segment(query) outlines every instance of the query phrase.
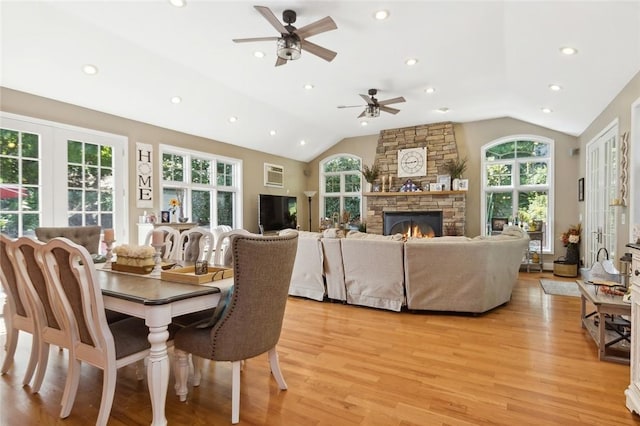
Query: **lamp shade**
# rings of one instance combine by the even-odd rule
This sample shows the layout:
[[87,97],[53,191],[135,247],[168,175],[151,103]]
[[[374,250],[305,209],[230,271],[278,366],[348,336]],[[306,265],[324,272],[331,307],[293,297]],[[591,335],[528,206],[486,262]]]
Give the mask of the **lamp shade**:
[[277,56],[283,59],[288,60],[295,60],[301,57],[301,44],[299,38],[296,36],[286,36],[281,38],[277,42]]
[[310,198],[314,197],[316,195],[317,191],[304,191],[304,195]]

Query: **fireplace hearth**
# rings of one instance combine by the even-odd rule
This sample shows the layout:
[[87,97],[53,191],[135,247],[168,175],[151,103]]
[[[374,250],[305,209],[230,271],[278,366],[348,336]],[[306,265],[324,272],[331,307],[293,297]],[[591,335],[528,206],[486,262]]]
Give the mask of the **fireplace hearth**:
[[443,215],[442,211],[421,211],[401,212],[403,211],[391,212],[383,212],[383,235],[390,235],[400,233],[406,236],[419,237],[438,237],[443,235]]

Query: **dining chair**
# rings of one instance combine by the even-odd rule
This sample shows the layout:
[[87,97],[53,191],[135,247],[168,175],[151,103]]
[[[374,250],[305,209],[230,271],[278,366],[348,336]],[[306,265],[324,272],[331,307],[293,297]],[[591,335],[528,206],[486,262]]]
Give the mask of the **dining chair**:
[[37,239],[44,243],[55,237],[64,237],[69,239],[74,242],[83,246],[88,250],[90,254],[99,254],[100,238],[102,230],[102,227],[98,225],[92,225],[90,226],[77,226],[55,227],[36,227],[35,232]]
[[62,329],[69,334],[71,341],[69,352],[70,366],[67,376],[60,417],[65,418],[70,414],[78,388],[81,362],[86,363],[103,370],[103,382],[101,402],[96,425],[106,425],[110,414],[115,390],[117,369],[144,359],[149,353],[148,329],[143,320],[138,318],[128,318],[111,324],[107,322],[100,286],[96,277],[97,272],[89,254],[85,248],[65,238],[55,238],[36,250],[36,259],[43,269],[56,318]]
[[268,353],[271,371],[280,389],[286,390],[287,386],[280,369],[276,346],[280,336],[291,276],[296,252],[298,235],[293,233],[281,236],[267,236],[235,234],[230,237],[230,248],[233,254],[234,284],[228,302],[220,315],[218,311],[208,322],[189,326],[177,331],[174,342],[175,368],[178,395],[181,401],[185,401],[187,396],[188,354],[215,361],[230,361],[232,365],[232,423],[239,423],[240,389],[240,367],[242,361],[264,353]]
[[178,241],[180,236],[180,232],[176,229],[170,226],[163,225],[155,227],[147,233],[145,240],[145,245],[150,245],[152,240],[153,232],[157,230],[158,231],[164,231],[164,238],[165,246],[162,248],[161,253],[162,259],[166,260],[171,259],[176,259],[176,250],[178,246]]
[[[220,241],[220,238],[223,233],[227,233],[231,231],[232,231],[233,227],[226,225],[219,225],[212,228],[211,231],[213,235],[214,239],[214,247],[218,247],[218,241]],[[213,262],[215,258],[217,251],[216,251],[212,249],[211,257],[211,261]],[[225,249],[226,247],[226,242],[225,244]]]
[[232,264],[232,254],[229,248],[229,239],[234,235],[253,235],[248,231],[244,229],[233,229],[219,234],[216,242],[216,246],[214,254],[213,263],[216,266],[221,266],[230,267]]
[[38,345],[37,328],[32,308],[28,301],[19,281],[9,253],[13,251],[15,241],[4,234],[0,234],[0,279],[3,290],[6,295],[4,317],[6,332],[5,357],[0,372],[3,376],[9,371],[13,364],[20,331],[32,334],[32,345],[29,359],[23,380],[23,385],[29,385],[36,367],[39,349]]
[[183,231],[179,235],[174,253],[174,258],[179,261],[194,262],[198,260],[210,260],[210,254],[213,249],[214,241],[213,233],[201,227],[194,227]]

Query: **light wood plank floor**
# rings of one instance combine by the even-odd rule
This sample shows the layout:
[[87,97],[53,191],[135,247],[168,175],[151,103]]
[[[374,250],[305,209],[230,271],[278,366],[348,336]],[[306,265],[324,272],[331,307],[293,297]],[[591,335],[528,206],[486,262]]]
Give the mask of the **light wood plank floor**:
[[[629,383],[629,366],[598,361],[595,345],[580,325],[579,298],[545,295],[538,283],[539,278],[559,279],[550,273],[521,273],[510,303],[482,316],[397,313],[345,305],[290,298],[279,348],[281,365],[290,390],[280,392],[270,374],[265,355],[248,361],[242,374],[241,424],[271,425],[640,425],[640,417],[626,410],[624,392]],[[28,355],[29,339],[23,334],[15,367],[0,379],[0,425],[86,425],[95,423],[100,403],[101,372],[83,365],[80,389],[71,416],[65,420],[57,419],[66,367],[66,353],[52,350],[48,372],[41,393],[33,396],[21,382]],[[170,425],[230,425],[230,367],[228,363],[207,363],[201,386],[190,390],[187,403],[180,403],[173,393],[173,379],[169,384],[167,415]],[[132,366],[120,370],[110,425],[149,425],[151,409],[145,381],[137,382]]]

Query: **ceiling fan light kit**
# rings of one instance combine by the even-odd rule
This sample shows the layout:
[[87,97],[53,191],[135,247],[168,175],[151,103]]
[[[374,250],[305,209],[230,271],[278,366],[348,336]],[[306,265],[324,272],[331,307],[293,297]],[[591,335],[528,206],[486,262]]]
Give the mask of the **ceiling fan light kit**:
[[233,39],[236,43],[264,41],[276,41],[277,45],[276,52],[278,57],[275,66],[280,66],[285,64],[290,60],[295,60],[301,57],[302,50],[307,51],[329,62],[334,59],[337,53],[306,40],[310,37],[325,32],[337,29],[335,22],[328,16],[298,29],[292,25],[296,20],[296,12],[292,10],[285,10],[283,13],[283,20],[287,25],[285,26],[278,20],[270,9],[264,6],[253,6],[280,34],[280,37],[261,37],[255,38]]
[[405,102],[404,97],[398,97],[382,101],[378,101],[375,97],[377,93],[377,89],[368,89],[368,96],[363,94],[358,95],[368,104],[364,105],[360,105],[346,106],[342,105],[337,107],[340,108],[365,107],[364,111],[357,118],[364,118],[362,117],[373,118],[378,117],[382,111],[395,115],[401,110],[389,107],[388,105],[396,103]]

